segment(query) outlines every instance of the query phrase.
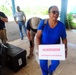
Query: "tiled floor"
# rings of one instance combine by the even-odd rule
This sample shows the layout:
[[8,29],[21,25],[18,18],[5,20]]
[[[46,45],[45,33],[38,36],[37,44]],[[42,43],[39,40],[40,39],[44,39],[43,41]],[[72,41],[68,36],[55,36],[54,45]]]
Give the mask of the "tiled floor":
[[[68,45],[68,56],[66,60],[64,61],[59,61],[61,62],[59,66],[54,73],[54,75],[76,75],[76,31],[68,30],[67,31]],[[21,69],[21,70],[16,73],[15,73],[6,67],[5,67],[4,71],[5,70],[2,75],[41,75],[41,71],[39,65],[36,61],[35,58],[35,54],[31,59],[27,59],[27,65]],[[29,53],[29,45],[27,37],[26,36],[24,40],[20,40],[20,39],[10,42],[10,44],[12,44],[16,46],[20,47],[27,50],[27,56]]]

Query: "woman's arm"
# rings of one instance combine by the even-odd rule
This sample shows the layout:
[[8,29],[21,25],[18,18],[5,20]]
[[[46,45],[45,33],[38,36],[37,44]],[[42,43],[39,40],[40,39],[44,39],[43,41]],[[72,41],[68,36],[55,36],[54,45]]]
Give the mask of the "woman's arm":
[[62,39],[63,44],[65,44],[65,56],[67,59],[67,39],[65,38],[66,39]]

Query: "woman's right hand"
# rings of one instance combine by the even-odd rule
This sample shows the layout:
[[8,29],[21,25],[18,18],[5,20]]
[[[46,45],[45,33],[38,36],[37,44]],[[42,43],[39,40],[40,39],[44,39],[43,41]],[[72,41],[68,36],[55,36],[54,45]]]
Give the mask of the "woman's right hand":
[[36,55],[39,56],[39,53],[37,49],[36,51]]

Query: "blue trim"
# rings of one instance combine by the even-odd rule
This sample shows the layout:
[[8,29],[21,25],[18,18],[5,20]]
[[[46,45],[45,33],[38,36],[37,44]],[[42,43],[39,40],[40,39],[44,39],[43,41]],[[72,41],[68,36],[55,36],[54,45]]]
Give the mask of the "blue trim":
[[60,17],[60,21],[64,23],[65,25],[66,16],[67,12],[67,8],[68,0],[61,0],[61,10]]
[[13,17],[16,11],[15,8],[15,0],[11,0],[12,4],[12,5]]

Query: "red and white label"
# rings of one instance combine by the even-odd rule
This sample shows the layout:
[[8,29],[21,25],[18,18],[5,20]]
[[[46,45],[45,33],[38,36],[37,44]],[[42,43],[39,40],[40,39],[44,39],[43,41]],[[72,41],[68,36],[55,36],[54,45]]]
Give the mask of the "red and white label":
[[65,45],[63,44],[54,44],[52,45],[39,45],[39,59],[44,60],[44,59],[47,60],[65,60]]

